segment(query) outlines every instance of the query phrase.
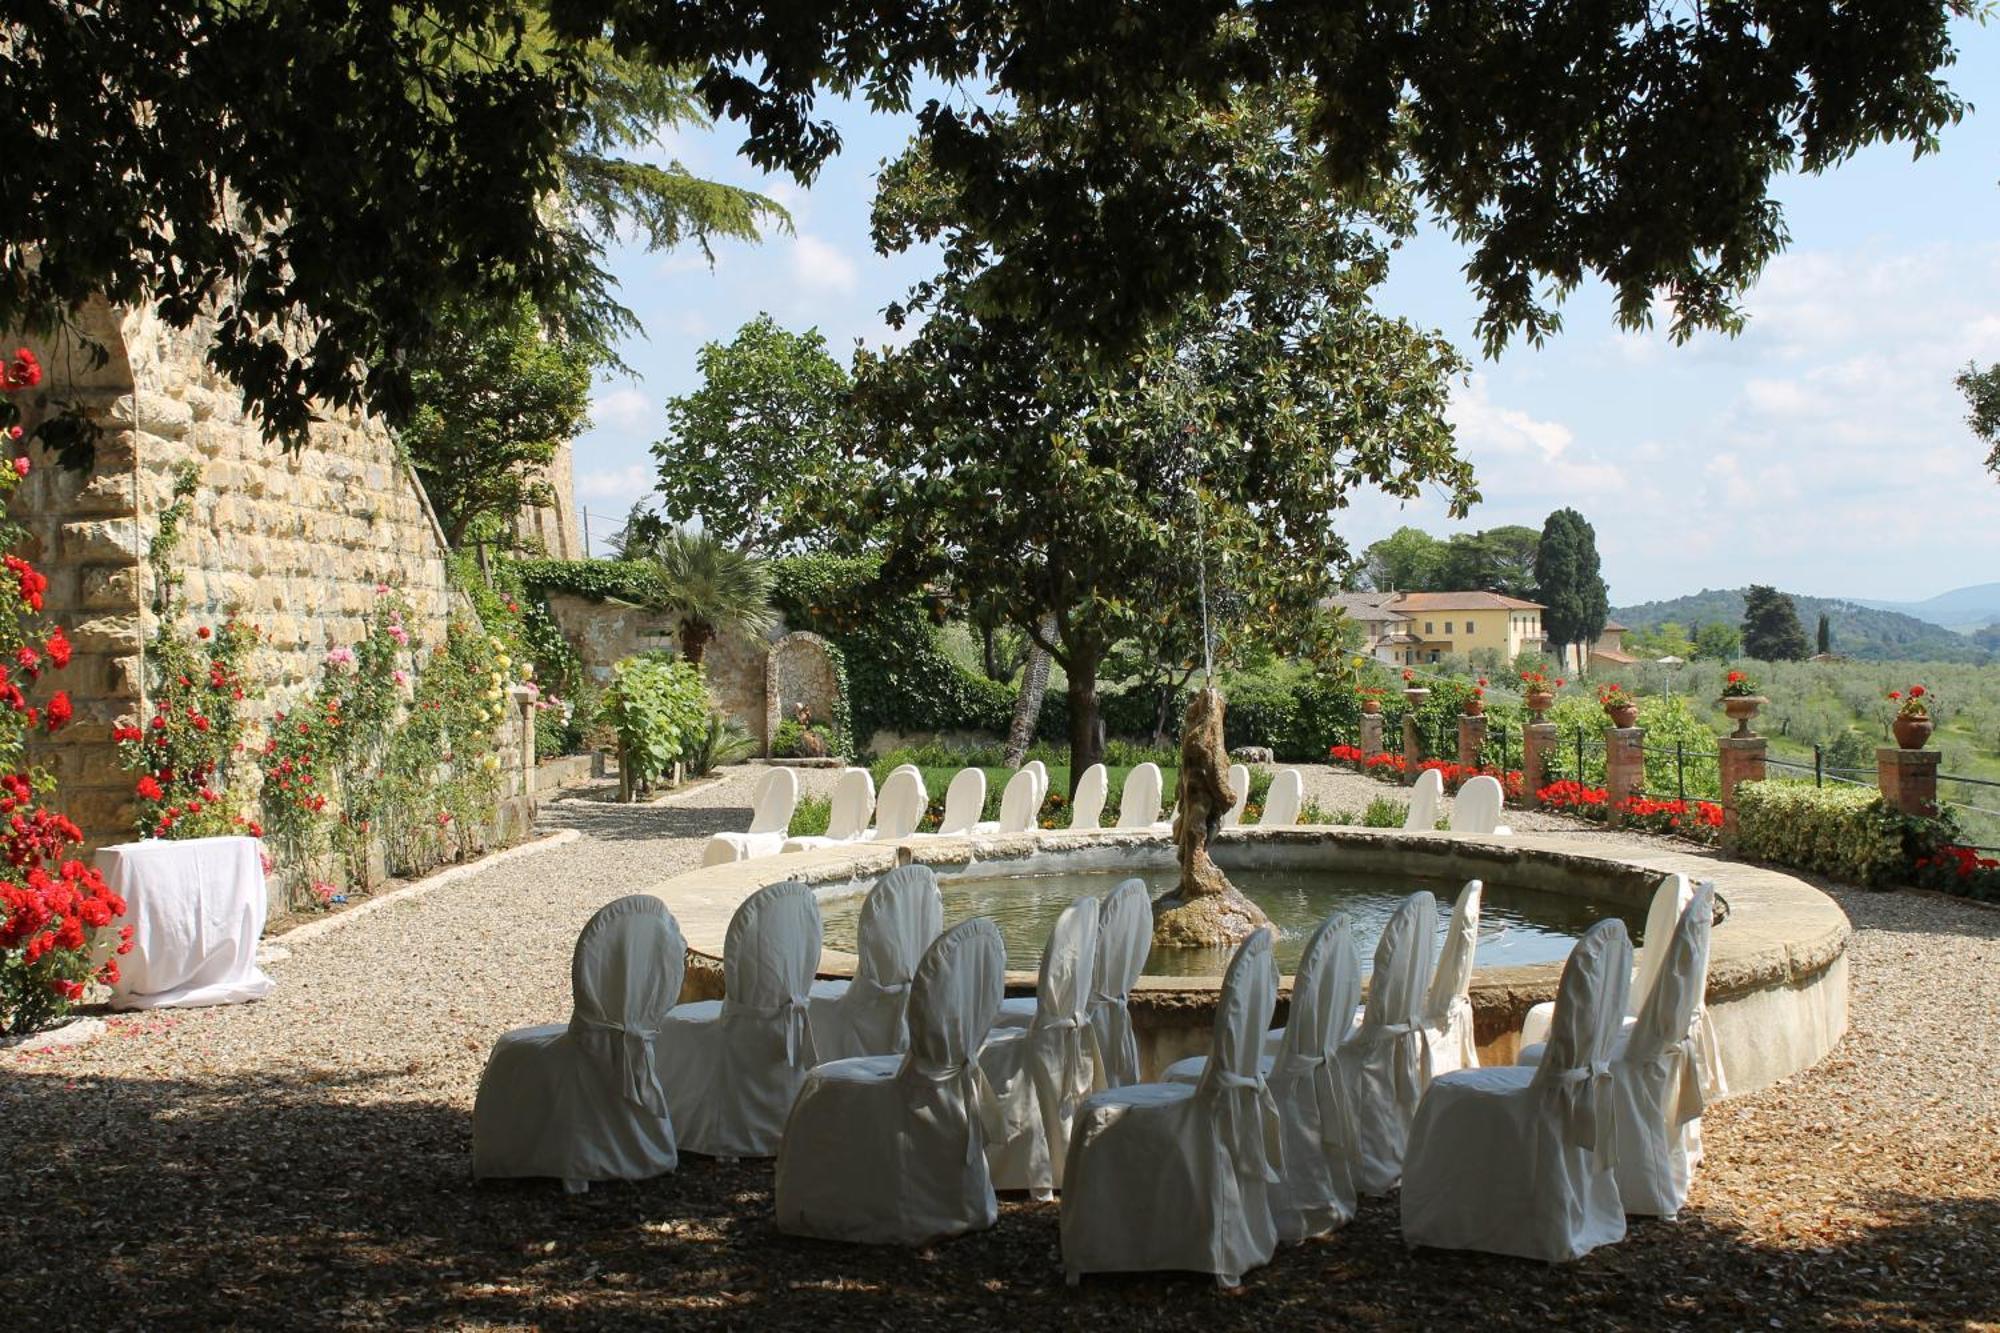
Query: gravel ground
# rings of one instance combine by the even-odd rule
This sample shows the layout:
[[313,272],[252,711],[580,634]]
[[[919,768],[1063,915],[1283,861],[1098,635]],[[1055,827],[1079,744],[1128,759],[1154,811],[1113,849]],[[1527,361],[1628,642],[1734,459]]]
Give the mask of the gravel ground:
[[1852,917],[1853,1030],[1829,1060],[1783,1086],[1713,1107],[1705,1127],[1710,1156],[1682,1221],[1637,1223],[1627,1241],[1566,1268],[1404,1249],[1391,1200],[1368,1203],[1353,1226],[1327,1240],[1285,1250],[1234,1294],[1179,1275],[1094,1279],[1072,1292],[1060,1280],[1055,1206],[1008,1201],[995,1230],[915,1253],[792,1241],[770,1228],[770,1166],[687,1159],[676,1175],[573,1197],[538,1182],[475,1187],[468,1178],[470,1106],[486,1050],[499,1030],[568,1013],[567,961],[576,930],[601,902],[694,862],[708,830],[747,825],[748,773],[666,807],[620,808],[597,793],[548,805],[544,824],[582,829],[578,843],[506,864],[299,945],[272,969],[280,988],[260,1005],[112,1017],[110,1035],[82,1049],[0,1055],[0,1305],[8,1328],[246,1327],[969,1326],[1315,1327],[1332,1325],[1457,1326],[1965,1327],[2000,1320],[1991,1256],[2000,1234],[2000,1037],[1992,979],[2000,969],[2000,911],[1931,895],[1830,890]]

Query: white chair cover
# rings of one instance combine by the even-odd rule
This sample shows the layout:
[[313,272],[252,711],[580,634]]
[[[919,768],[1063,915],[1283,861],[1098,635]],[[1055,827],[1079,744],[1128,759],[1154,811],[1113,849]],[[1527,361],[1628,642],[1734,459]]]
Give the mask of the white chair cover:
[[1471,880],[1464,886],[1455,904],[1425,1004],[1423,1021],[1426,1029],[1427,1081],[1457,1069],[1479,1067],[1473,1008],[1469,995],[1478,939],[1483,889],[1483,881]]
[[825,835],[804,836],[787,839],[781,849],[786,853],[856,841],[864,836],[875,804],[875,789],[872,776],[866,768],[850,767],[843,770],[836,780],[831,798],[828,829]]
[[1087,768],[1079,780],[1072,807],[1072,815],[1069,827],[1073,830],[1094,830],[1100,827],[1108,789],[1108,772],[1102,763],[1094,763]]
[[1037,797],[1035,805],[1035,813],[1039,813],[1041,806],[1045,801],[1049,792],[1051,780],[1046,764],[1038,759],[1029,759],[1022,767],[1035,774],[1037,785]]
[[987,782],[984,770],[975,766],[959,769],[948,786],[943,815],[938,831],[939,836],[969,833],[979,821],[985,805]]
[[901,766],[885,778],[876,806],[874,827],[865,836],[870,840],[900,840],[914,833],[928,806],[929,797],[920,772],[915,766]]
[[1296,768],[1287,768],[1279,772],[1274,778],[1266,799],[1260,827],[1291,827],[1297,824],[1303,802],[1303,786],[1301,773]]
[[677,924],[662,902],[647,894],[616,899],[593,915],[578,937],[572,960],[573,1013],[570,1022],[507,1031],[496,1042],[479,1084],[473,1115],[473,1172],[476,1178],[549,1176],[579,1189],[596,1180],[648,1178],[675,1169],[677,1159],[675,1133],[660,1075],[656,1036],[680,992],[686,952]]
[[721,832],[712,836],[705,847],[702,864],[708,866],[775,854],[781,850],[798,799],[798,781],[795,771],[786,767],[772,767],[758,782],[753,798],[753,818],[748,832]]
[[1004,989],[1005,955],[999,931],[990,919],[974,918],[956,925],[933,943],[916,970],[909,1002],[910,1044],[907,1054],[843,1060],[818,1066],[809,1074],[788,1119],[775,1171],[776,1225],[786,1233],[865,1243],[916,1245],[937,1238],[991,1227],[998,1217],[984,1149],[998,1113],[975,1056]]
[[853,978],[816,981],[811,984],[809,1008],[815,1055],[820,1062],[861,1056],[901,1054],[909,1041],[904,1017],[912,978],[921,958],[942,930],[942,902],[934,872],[928,866],[912,864],[891,870],[872,887],[862,905],[857,932],[857,964]]
[[1090,1092],[1096,1077],[1088,1017],[1101,908],[1096,898],[1079,898],[1060,914],[1043,953],[1038,976],[1036,1014],[1027,1029],[1001,1029],[988,1036],[978,1058],[993,1088],[1003,1121],[1002,1133],[988,1143],[988,1159],[996,1189],[1027,1190],[1042,1199],[1061,1186],[1071,1117],[1079,1100]]
[[1061,1246],[1066,1278],[1073,1285],[1087,1272],[1182,1270],[1211,1273],[1224,1285],[1235,1286],[1245,1271],[1270,1261],[1279,1236],[1271,1198],[1284,1160],[1279,1110],[1262,1073],[1261,1042],[1275,1005],[1277,978],[1269,928],[1254,931],[1232,958],[1219,996],[1209,1062],[1197,1084],[1147,1084],[1095,1093],[1076,1114],[1061,1212]]
[[1555,1262],[1573,1259],[1625,1235],[1625,1216],[1613,1170],[1615,1144],[1610,1054],[1622,1020],[1631,977],[1631,947],[1623,922],[1611,918],[1592,925],[1573,950],[1560,983],[1547,1060],[1539,1067],[1503,1066],[1449,1073],[1430,1087],[1412,1128],[1401,1197],[1402,1234],[1410,1245],[1476,1250]]
[[1617,1138],[1615,1170],[1623,1208],[1629,1214],[1674,1217],[1685,1204],[1692,1174],[1701,1157],[1700,1118],[1706,1103],[1727,1093],[1718,1051],[1704,1006],[1714,902],[1714,886],[1706,881],[1695,890],[1667,947],[1662,949],[1655,987],[1612,1058],[1612,1090]]
[[1153,919],[1150,893],[1142,880],[1133,877],[1120,883],[1102,900],[1089,1020],[1095,1043],[1100,1086],[1120,1087],[1141,1082],[1139,1055],[1129,1009],[1129,997],[1150,952]]
[[1449,827],[1452,832],[1480,835],[1510,836],[1512,830],[1499,823],[1504,804],[1504,790],[1497,779],[1487,774],[1481,774],[1465,781],[1454,798],[1450,815]]
[[975,828],[976,832],[986,834],[1024,832],[1034,827],[1035,816],[1041,804],[1039,780],[1032,770],[1024,767],[1014,773],[1003,790],[999,820],[979,823]]
[[1356,1187],[1362,1194],[1379,1195],[1392,1190],[1400,1176],[1408,1130],[1425,1089],[1428,1060],[1423,1008],[1433,968],[1437,937],[1435,900],[1428,891],[1420,891],[1407,897],[1390,918],[1377,945],[1361,1026],[1339,1049],[1340,1072],[1347,1083],[1356,1121]]
[[1163,779],[1158,764],[1147,761],[1133,767],[1127,774],[1121,798],[1120,812],[1116,827],[1121,830],[1148,829],[1158,821]]
[[[1671,940],[1694,890],[1686,875],[1674,873],[1657,888],[1651,899],[1630,993],[1627,1017],[1634,1018],[1650,995],[1667,942]],[[1541,1002],[1531,1007],[1523,1019],[1516,1063],[1532,1064],[1540,1059],[1540,1046],[1546,1042],[1554,1006],[1552,1002]]]
[[[1267,1033],[1264,1068],[1283,1126],[1283,1178],[1273,1190],[1273,1204],[1281,1240],[1292,1243],[1336,1229],[1351,1220],[1358,1206],[1352,1172],[1356,1146],[1353,1110],[1337,1066],[1337,1050],[1362,993],[1361,962],[1351,920],[1338,912],[1320,924],[1306,944],[1294,980],[1288,1019],[1273,1049]],[[1208,1057],[1198,1055],[1175,1063],[1164,1072],[1167,1082],[1197,1083],[1205,1072]]]
[[1233,828],[1239,826],[1248,800],[1250,775],[1248,767],[1242,764],[1231,764],[1227,772],[1227,780],[1233,797],[1232,806],[1222,814],[1220,828]]
[[1443,781],[1439,769],[1429,769],[1422,772],[1412,788],[1411,799],[1406,810],[1404,831],[1434,832],[1443,794]]
[[721,1157],[766,1157],[776,1153],[786,1115],[815,1058],[807,996],[822,947],[822,923],[816,899],[807,885],[788,881],[758,890],[737,907],[725,936],[724,969],[725,999],[678,1005],[665,1018],[658,1041],[661,1076],[681,1146],[687,1150]]

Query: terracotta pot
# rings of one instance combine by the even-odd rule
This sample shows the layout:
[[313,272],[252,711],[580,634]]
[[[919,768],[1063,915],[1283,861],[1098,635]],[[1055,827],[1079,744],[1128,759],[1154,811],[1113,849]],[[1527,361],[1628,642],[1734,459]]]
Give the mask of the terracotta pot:
[[1372,715],[1379,715],[1381,711],[1381,701],[1376,698],[1363,698],[1360,704],[1360,709],[1363,714]]
[[1723,696],[1721,703],[1727,716],[1738,724],[1732,734],[1737,737],[1748,737],[1752,735],[1749,729],[1750,722],[1768,700],[1762,696]]
[[1464,705],[1465,715],[1475,717],[1483,715],[1485,707],[1483,699],[1479,698],[1469,698]]
[[1544,690],[1531,690],[1526,693],[1524,701],[1526,709],[1538,716],[1544,713],[1553,706],[1555,697],[1553,692]]
[[1410,708],[1418,708],[1428,699],[1430,692],[1429,688],[1413,687],[1405,688],[1404,693]]
[[1614,727],[1624,729],[1634,727],[1639,712],[1635,703],[1615,706],[1606,706],[1605,711],[1611,720]]
[[1910,750],[1922,749],[1934,730],[1933,720],[1927,715],[1911,715],[1898,713],[1892,720],[1892,732],[1899,747]]

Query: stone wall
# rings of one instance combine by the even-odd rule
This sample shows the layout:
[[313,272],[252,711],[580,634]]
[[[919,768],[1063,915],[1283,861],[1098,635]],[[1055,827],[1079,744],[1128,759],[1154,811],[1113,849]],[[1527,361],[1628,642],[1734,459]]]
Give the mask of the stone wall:
[[281,709],[318,679],[327,650],[361,638],[381,583],[396,588],[414,607],[410,630],[425,642],[441,642],[456,595],[449,584],[441,536],[423,494],[379,421],[334,412],[312,427],[308,446],[290,454],[263,434],[236,393],[202,360],[208,329],[172,330],[147,310],[117,311],[101,304],[83,313],[78,327],[108,348],[109,360],[94,370],[79,345],[47,347],[45,384],[26,404],[29,425],[67,400],[79,403],[102,428],[95,467],[87,477],[64,472],[38,450],[12,508],[31,531],[31,555],[52,580],[46,605],[53,622],[67,626],[78,655],[59,683],[72,693],[77,718],[39,752],[61,780],[63,806],[95,844],[131,836],[130,779],[118,766],[109,735],[115,722],[143,713],[143,649],[153,626],[154,591],[144,557],[182,466],[193,465],[199,483],[175,558],[192,627],[235,614],[265,631],[250,673],[266,687],[261,711]]
[[[591,678],[601,684],[609,682],[616,662],[642,651],[667,650],[679,654],[678,619],[673,614],[611,599],[600,601],[557,591],[547,598],[554,619]],[[768,638],[739,634],[723,634],[710,641],[704,653],[703,669],[717,707],[744,727],[762,748],[767,740],[766,661],[772,647]]]

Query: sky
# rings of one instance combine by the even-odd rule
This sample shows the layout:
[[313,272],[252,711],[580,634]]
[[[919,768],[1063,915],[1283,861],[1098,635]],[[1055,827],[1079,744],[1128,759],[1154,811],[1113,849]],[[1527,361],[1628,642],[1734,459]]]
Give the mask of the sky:
[[[1441,496],[1406,504],[1359,491],[1342,525],[1355,550],[1407,523],[1439,534],[1521,522],[1538,528],[1550,509],[1574,506],[1593,523],[1614,606],[1759,581],[1803,594],[1915,601],[1967,584],[2000,580],[2000,493],[1951,379],[1968,360],[2000,361],[2000,29],[1961,25],[1959,63],[1944,77],[1974,109],[1942,135],[1942,151],[1914,162],[1908,147],[1876,146],[1828,174],[1775,182],[1793,242],[1745,296],[1749,327],[1738,337],[1704,334],[1676,347],[1663,331],[1620,331],[1603,288],[1585,286],[1563,306],[1564,330],[1539,349],[1516,343],[1492,361],[1480,355],[1462,248],[1433,227],[1402,249],[1378,304],[1445,332],[1474,364],[1450,409],[1460,451],[1474,464],[1484,499],[1463,522],[1449,522]],[[818,327],[837,356],[892,338],[880,312],[934,266],[930,255],[877,256],[866,232],[876,169],[905,143],[912,122],[827,99],[824,113],[843,130],[844,148],[809,189],[758,173],[736,155],[730,127],[679,131],[658,152],[707,177],[761,190],[790,209],[795,229],[755,245],[722,243],[713,267],[691,246],[666,254],[614,247],[609,264],[647,333],[622,348],[636,375],[605,378],[593,397],[592,428],[574,448],[575,489],[597,547],[655,482],[649,446],[664,433],[664,401],[698,386],[697,351],[765,311],[790,328]]]

